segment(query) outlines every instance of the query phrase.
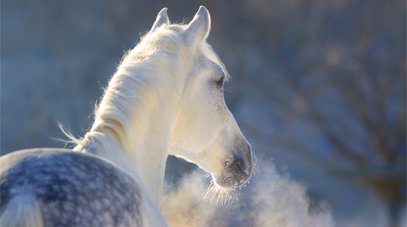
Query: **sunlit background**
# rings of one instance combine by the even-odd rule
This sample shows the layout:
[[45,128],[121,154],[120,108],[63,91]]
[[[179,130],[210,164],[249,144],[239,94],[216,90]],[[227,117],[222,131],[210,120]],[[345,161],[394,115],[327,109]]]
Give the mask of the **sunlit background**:
[[[226,101],[245,135],[252,144],[257,157],[271,157],[278,171],[291,174],[291,178],[305,186],[311,201],[326,201],[332,208],[336,226],[363,227],[385,227],[406,226],[406,8],[405,1],[399,0],[384,1],[380,0],[271,0],[197,1],[185,0],[163,1],[131,0],[88,0],[84,1],[40,0],[3,0],[1,6],[1,155],[19,149],[38,147],[61,147],[65,145],[51,138],[64,137],[57,125],[58,120],[69,127],[75,136],[83,136],[92,122],[92,111],[110,77],[114,72],[124,52],[133,47],[141,35],[148,31],[161,8],[168,7],[169,20],[180,23],[190,21],[200,5],[206,5],[212,17],[212,29],[208,40],[225,64],[233,80],[226,85]],[[197,167],[170,156],[167,165],[166,181],[176,183],[183,174],[190,172]]]

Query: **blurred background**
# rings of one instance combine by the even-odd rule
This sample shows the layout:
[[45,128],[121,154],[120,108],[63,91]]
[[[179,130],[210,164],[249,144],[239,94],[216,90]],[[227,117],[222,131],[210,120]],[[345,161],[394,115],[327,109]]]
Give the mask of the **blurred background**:
[[[101,86],[105,86],[125,51],[131,48],[152,25],[157,14],[163,7],[167,7],[170,20],[178,23],[191,20],[200,5],[205,5],[211,13],[212,29],[208,40],[225,64],[233,80],[226,85],[226,102],[259,157],[272,157],[277,170],[289,172],[293,179],[306,186],[311,200],[326,201],[331,205],[337,226],[356,226],[383,227],[406,226],[406,3],[401,0],[328,0],[218,0],[202,1],[180,0],[167,1],[141,0],[75,0],[71,1],[53,0],[3,0],[1,4],[1,155],[19,149],[38,147],[61,147],[65,145],[51,138],[64,137],[57,125],[58,120],[69,127],[75,136],[83,136],[92,122],[93,107],[102,94]],[[170,156],[167,165],[166,180],[175,183],[182,174],[189,172],[198,167]]]

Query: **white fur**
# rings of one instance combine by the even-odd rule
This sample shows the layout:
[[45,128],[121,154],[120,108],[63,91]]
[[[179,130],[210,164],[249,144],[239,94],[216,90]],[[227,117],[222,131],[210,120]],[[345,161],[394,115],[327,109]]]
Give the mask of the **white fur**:
[[134,49],[128,52],[109,83],[102,100],[95,112],[95,122],[90,130],[73,150],[94,153],[110,160],[126,170],[141,183],[144,199],[146,226],[156,226],[165,225],[158,209],[163,183],[166,159],[169,153],[195,163],[212,174],[215,178],[220,176],[226,159],[232,157],[236,151],[236,141],[247,143],[230,111],[226,107],[222,89],[215,83],[223,76],[228,77],[225,67],[205,40],[210,31],[210,16],[205,7],[201,7],[191,23],[187,25],[170,25],[165,8],[159,13],[151,30]]

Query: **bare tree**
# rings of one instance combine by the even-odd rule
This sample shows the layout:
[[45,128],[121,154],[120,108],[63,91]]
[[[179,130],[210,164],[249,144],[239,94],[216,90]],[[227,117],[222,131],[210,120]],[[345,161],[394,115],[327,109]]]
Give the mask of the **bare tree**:
[[387,201],[391,227],[398,226],[400,206],[405,203],[406,167],[406,95],[405,86],[406,82],[405,59],[397,57],[402,56],[403,49],[397,51],[395,46],[386,48],[381,59],[371,53],[372,47],[362,47],[356,51],[347,46],[329,45],[310,55],[309,52],[316,48],[305,48],[302,54],[293,60],[299,62],[296,67],[292,67],[291,63],[282,64],[285,73],[272,89],[268,90],[271,105],[275,107],[278,119],[289,125],[304,123],[308,129],[303,132],[318,131],[319,141],[329,144],[327,151],[320,151],[310,148],[309,144],[290,131],[271,138],[263,138],[275,146],[297,153],[320,165],[333,175],[342,179],[365,186],[375,191],[379,197]]

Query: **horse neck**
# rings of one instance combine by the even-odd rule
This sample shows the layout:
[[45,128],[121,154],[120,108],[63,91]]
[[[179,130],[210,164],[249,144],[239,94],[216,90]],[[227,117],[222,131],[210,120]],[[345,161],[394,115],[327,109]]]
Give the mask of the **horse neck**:
[[[90,131],[80,145],[76,146],[75,150],[81,150],[96,154],[108,159],[123,168],[137,179],[143,181],[146,189],[158,206],[163,186],[166,161],[168,154],[172,128],[172,117],[174,110],[174,105],[168,103],[168,97],[174,101],[178,99],[179,95],[177,92],[161,88],[157,90],[164,93],[167,101],[159,99],[150,101],[150,104],[136,110],[135,112],[137,116],[130,116],[135,113],[122,112],[115,115],[123,119],[114,119],[109,114],[99,113],[102,111],[108,111],[110,105],[130,106],[129,107],[139,106],[140,99],[130,99],[127,95],[125,100],[120,95],[109,93],[110,85],[102,101],[96,114],[96,120]],[[126,88],[116,88],[117,91],[125,91]],[[128,127],[125,123],[133,124],[132,127]],[[121,108],[113,107],[116,111]]]

